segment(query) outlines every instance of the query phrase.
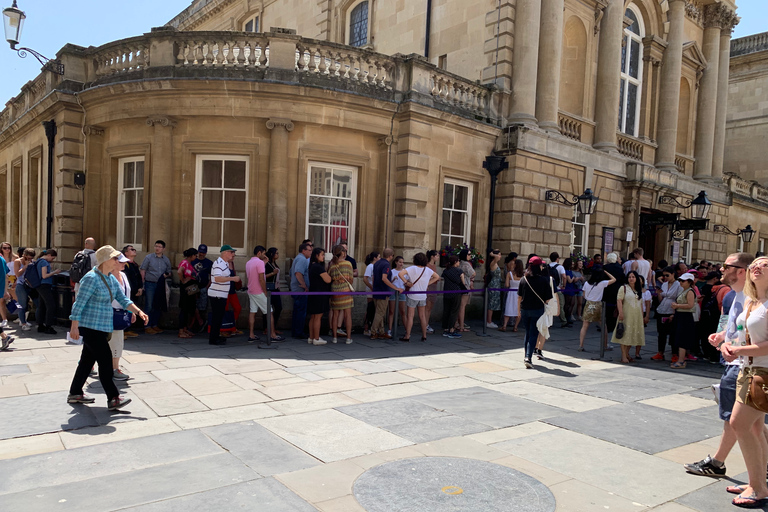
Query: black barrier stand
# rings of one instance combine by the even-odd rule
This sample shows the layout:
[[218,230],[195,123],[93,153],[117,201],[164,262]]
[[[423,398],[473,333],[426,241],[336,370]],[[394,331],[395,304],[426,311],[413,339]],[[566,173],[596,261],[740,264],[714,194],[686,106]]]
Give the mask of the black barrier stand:
[[487,324],[486,320],[487,316],[488,300],[488,290],[487,285],[484,289],[483,298],[482,324],[482,332],[477,332],[476,335],[482,337],[486,337],[491,336],[487,332]]
[[398,339],[398,328],[399,306],[399,300],[400,292],[397,290],[395,290],[395,305],[393,317],[393,325],[391,333],[392,333],[392,340]]
[[272,328],[272,316],[271,293],[269,290],[265,290],[267,303],[266,325],[267,337],[267,342],[259,342],[257,346],[260,349],[277,349],[277,346],[272,344],[271,340]]
[[599,356],[596,358],[592,358],[595,360],[600,360],[604,359],[605,355],[605,347],[607,343],[607,328],[606,307],[606,303],[602,302],[601,322],[600,343]]

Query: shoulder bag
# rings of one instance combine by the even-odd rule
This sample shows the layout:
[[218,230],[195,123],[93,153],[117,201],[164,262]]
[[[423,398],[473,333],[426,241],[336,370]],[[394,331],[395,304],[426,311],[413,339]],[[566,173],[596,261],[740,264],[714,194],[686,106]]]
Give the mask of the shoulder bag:
[[[536,325],[537,329],[544,339],[549,339],[550,335],[549,332],[549,328],[553,323],[554,316],[552,312],[552,307],[553,303],[557,308],[557,302],[552,300],[545,302],[530,284],[526,277],[522,278],[526,283],[528,287],[539,299],[543,304],[545,310],[541,317],[537,320]],[[550,277],[550,287],[553,287],[553,282]]]
[[344,282],[347,286],[347,287],[350,292],[354,292],[354,289],[351,283],[342,274],[338,265],[334,265],[337,269],[339,273],[340,280]]
[[[766,376],[757,374],[752,366],[753,362],[753,357],[749,356],[749,367],[743,369],[745,373],[749,372],[749,384],[745,404],[762,412],[768,412],[768,381],[766,381]],[[751,300],[745,320],[746,345],[751,345],[751,340],[747,326],[747,321],[752,309],[753,302]]]
[[426,269],[426,267],[425,266],[418,278],[412,283],[409,281],[404,283],[404,288],[407,290],[405,291],[409,290],[420,280],[424,273]]
[[[132,314],[130,311],[123,309],[117,309],[113,308],[113,330],[126,330],[132,325]],[[114,300],[112,292],[106,279],[101,272],[95,272],[102,280],[107,288],[110,296],[110,306]]]

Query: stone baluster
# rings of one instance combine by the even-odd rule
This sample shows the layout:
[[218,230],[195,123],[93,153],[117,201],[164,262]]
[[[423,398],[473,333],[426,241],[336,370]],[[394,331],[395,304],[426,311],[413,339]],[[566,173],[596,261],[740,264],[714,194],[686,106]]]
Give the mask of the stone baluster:
[[541,0],[517,0],[516,5],[512,78],[512,96],[510,108],[509,123],[536,125],[536,103],[537,69],[539,57],[539,43],[541,4]]
[[726,136],[726,122],[728,91],[731,32],[740,19],[731,10],[724,15],[723,27],[720,34],[720,51],[718,75],[717,103],[715,121],[714,143],[712,169],[712,177],[718,179],[722,178],[724,159],[724,148]]
[[549,131],[559,132],[558,119],[558,107],[562,49],[562,40],[564,28],[563,20],[564,0],[542,0],[541,9],[541,17],[536,104],[536,116],[539,126]]
[[603,15],[599,38],[595,117],[595,134],[593,146],[597,149],[608,151],[617,151],[616,139],[620,94],[621,43],[623,36],[624,0],[609,0]]

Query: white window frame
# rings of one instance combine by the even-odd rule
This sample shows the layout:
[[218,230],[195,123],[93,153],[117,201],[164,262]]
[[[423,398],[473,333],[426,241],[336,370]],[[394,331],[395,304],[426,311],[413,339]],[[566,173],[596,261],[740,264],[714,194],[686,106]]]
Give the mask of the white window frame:
[[[584,215],[584,222],[580,224],[577,220],[579,214],[578,205],[574,205],[574,214],[572,220],[570,252],[573,253],[577,246],[581,247],[581,253],[586,256],[587,255],[589,235],[590,215]],[[583,226],[583,234],[582,239],[578,245],[575,238],[576,232],[575,227],[579,225]]]
[[738,237],[738,248],[737,252],[744,252],[744,242],[743,237],[739,236]]
[[765,251],[765,243],[766,239],[764,238],[759,238],[759,252],[764,253]]
[[[341,199],[338,197],[319,194],[311,194],[312,167],[319,167],[327,169],[344,171],[352,173],[351,187],[352,187],[350,211],[350,217],[348,229],[347,246],[350,254],[355,254],[355,238],[358,188],[357,187],[359,168],[352,166],[316,161],[309,161],[307,168],[307,189],[305,207],[306,212],[305,219],[305,230],[304,239],[309,238],[309,233],[310,225],[309,221],[310,209],[310,196],[325,197],[332,199]],[[332,247],[324,247],[326,252],[331,252]]]
[[684,262],[688,265],[692,264],[693,231],[687,237],[683,239],[684,246],[680,248],[682,253],[683,253],[682,257]]
[[371,14],[372,2],[369,0],[359,0],[348,6],[345,13],[345,44],[350,45],[351,32],[350,27],[352,11],[360,4],[364,2],[368,2],[368,16],[366,22],[366,43],[359,48],[369,47],[371,44]]
[[473,205],[474,183],[448,178],[444,178],[441,190],[440,214],[439,219],[440,242],[442,247],[443,236],[447,236],[452,239],[453,235],[442,233],[443,221],[443,215],[445,210],[454,211],[461,211],[463,210],[447,209],[443,206],[444,202],[445,186],[447,184],[464,187],[468,189],[467,196],[467,205],[465,227],[465,233],[463,242],[470,246],[472,232],[471,232],[473,213]]
[[[242,23],[242,31],[246,32],[255,33],[259,33],[261,28],[260,22],[261,24],[260,15],[262,13],[257,13],[252,15],[245,19]],[[252,21],[255,22],[256,27],[256,31],[249,31],[245,28],[247,24]]]
[[[640,34],[636,34],[627,28],[624,29],[622,35],[622,44],[625,37],[629,38],[626,48],[626,65],[628,70],[631,57],[631,41],[636,41],[639,45],[638,70],[638,78],[633,78],[621,68],[621,81],[626,83],[624,93],[624,97],[619,100],[623,102],[623,109],[620,110],[623,114],[620,122],[619,131],[628,135],[635,137],[639,137],[640,108],[642,101],[643,61],[643,39],[645,36],[645,29],[643,19],[639,11],[634,5],[630,4],[626,9],[632,11],[638,22]],[[637,92],[635,108],[635,125],[631,135],[626,131],[626,122],[629,92],[629,84],[637,85]]]
[[[249,157],[241,155],[207,154],[196,154],[195,175],[195,202],[194,207],[195,213],[194,228],[194,240],[202,240],[202,222],[203,218],[202,205],[202,166],[204,160],[219,160],[240,161],[245,162],[245,184],[243,189],[224,188],[222,183],[222,189],[213,189],[211,190],[233,191],[240,191],[244,190],[246,195],[245,202],[244,231],[243,241],[245,245],[248,245],[249,189],[250,166]],[[246,247],[237,247],[233,246],[233,248],[239,251],[246,251]],[[222,217],[219,219],[227,220],[223,216],[224,210],[224,206],[222,203]],[[208,219],[213,219],[216,217],[205,217]]]
[[[118,183],[117,210],[118,214],[117,225],[117,233],[118,247],[122,247],[126,245],[131,245],[138,251],[143,251],[143,245],[141,241],[136,242],[126,240],[124,230],[124,194],[126,190],[123,186],[124,180],[124,165],[128,163],[133,163],[140,162],[144,163],[144,185],[141,189],[137,188],[127,189],[130,190],[141,190],[146,192],[147,174],[147,168],[144,156],[124,157],[118,160]],[[134,218],[141,218],[145,222],[144,212],[137,212]],[[143,235],[146,235],[148,224],[143,221]],[[142,203],[146,202],[146,194]]]

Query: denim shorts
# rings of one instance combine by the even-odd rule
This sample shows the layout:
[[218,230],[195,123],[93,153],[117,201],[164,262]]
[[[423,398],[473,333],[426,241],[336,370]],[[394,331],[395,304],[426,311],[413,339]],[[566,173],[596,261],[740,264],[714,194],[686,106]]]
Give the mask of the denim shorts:
[[727,365],[720,380],[719,407],[719,418],[724,421],[729,421],[736,398],[736,384],[740,369],[740,365]]
[[409,295],[406,300],[406,305],[410,308],[414,308],[419,306],[421,307],[425,307],[426,305],[426,300],[418,300],[412,299]]
[[[388,300],[391,301],[395,301],[396,299],[396,292],[392,292]],[[405,302],[407,296],[402,294],[400,294],[399,297],[399,302]]]

